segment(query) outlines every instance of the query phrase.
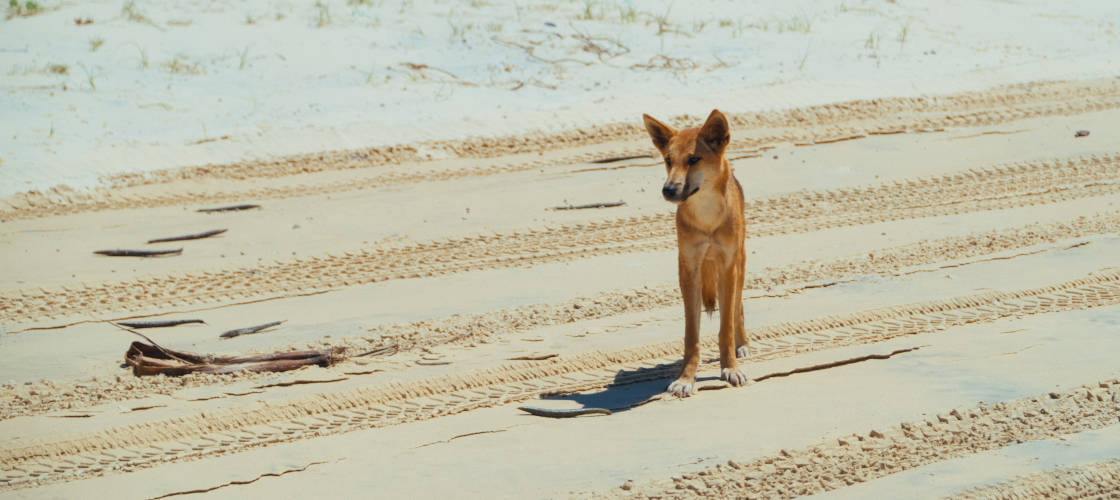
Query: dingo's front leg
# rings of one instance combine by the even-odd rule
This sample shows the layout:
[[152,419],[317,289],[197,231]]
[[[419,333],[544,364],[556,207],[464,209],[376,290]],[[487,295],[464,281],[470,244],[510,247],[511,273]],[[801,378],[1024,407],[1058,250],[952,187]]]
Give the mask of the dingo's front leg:
[[[694,391],[695,377],[699,362],[699,329],[701,306],[701,281],[699,258],[688,259],[682,250],[679,259],[679,273],[680,285],[684,303],[685,314],[684,358],[680,376],[668,386],[667,391],[678,397],[687,397],[692,395]],[[704,255],[702,250],[698,255]]]

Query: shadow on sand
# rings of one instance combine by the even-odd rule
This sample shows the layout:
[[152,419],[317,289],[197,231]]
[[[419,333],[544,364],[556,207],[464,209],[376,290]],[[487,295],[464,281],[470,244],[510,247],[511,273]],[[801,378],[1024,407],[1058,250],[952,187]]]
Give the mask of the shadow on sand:
[[[571,401],[578,404],[582,408],[606,408],[615,413],[625,411],[657,399],[656,397],[663,395],[669,383],[679,374],[681,363],[676,362],[650,367],[644,367],[631,370],[619,370],[610,384],[602,391],[591,393],[581,393],[542,395],[541,400]],[[697,383],[712,380],[718,380],[718,377],[697,377]]]

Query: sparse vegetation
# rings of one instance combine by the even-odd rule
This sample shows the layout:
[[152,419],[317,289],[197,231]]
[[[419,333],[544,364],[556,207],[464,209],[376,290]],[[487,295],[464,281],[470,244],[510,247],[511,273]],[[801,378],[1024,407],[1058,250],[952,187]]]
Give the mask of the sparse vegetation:
[[51,64],[46,68],[49,73],[61,75],[68,74],[69,70],[69,66],[62,64]]
[[138,10],[135,0],[129,0],[122,5],[121,16],[128,20],[152,26],[162,31],[166,30],[157,24]]
[[172,73],[183,74],[202,74],[205,72],[197,62],[193,63],[191,62],[183,56],[178,55],[164,66]]
[[92,68],[84,64],[79,64],[85,74],[87,79],[87,82],[90,86],[91,90],[96,90],[95,79],[100,76],[96,71],[96,68]]
[[903,25],[896,39],[899,43],[900,47],[899,46],[900,52],[907,41],[909,28],[910,23],[908,22],[904,25]]
[[128,45],[135,47],[138,52],[140,66],[143,70],[149,67],[149,61],[145,49],[138,43],[134,42]]
[[91,52],[96,51],[103,45],[105,41],[104,38],[97,37],[89,40],[89,43]]
[[129,20],[136,22],[150,22],[150,20],[144,15],[138,11],[134,0],[129,0],[122,5],[122,16]]
[[[448,13],[447,21],[450,29],[449,40],[453,42],[466,42],[465,38],[467,33],[476,27],[473,23],[462,23],[458,22],[459,17],[458,17],[456,12],[452,11]],[[419,27],[416,29],[420,31],[420,36],[423,36],[423,32]],[[496,31],[501,31],[501,25],[499,24]]]
[[877,51],[879,47],[880,42],[880,38],[879,34],[875,32],[871,32],[866,40],[865,39],[864,48]]
[[791,32],[807,33],[811,32],[812,22],[808,16],[804,15],[799,15],[787,19],[781,20],[776,23],[778,33]]
[[240,57],[239,70],[244,70],[248,62],[248,56],[251,46],[252,45],[246,45],[240,53]]
[[579,19],[584,20],[592,20],[596,18],[594,13],[595,1],[593,0],[583,0],[584,8],[582,12],[579,17]]
[[635,8],[632,5],[628,4],[627,5],[619,7],[619,17],[620,23],[626,24],[629,23],[633,23],[637,21],[638,14]]
[[[733,38],[738,38],[745,33],[749,26],[748,24],[741,19],[733,21],[728,20],[728,24],[727,25],[731,27],[732,33],[731,33]],[[723,24],[721,21],[721,27]]]
[[9,0],[7,18],[20,17],[25,17],[34,15],[40,13],[42,10],[41,6],[36,2],[32,0],[27,0],[22,3],[18,0]]
[[317,13],[317,26],[321,28],[328,25],[332,22],[329,6],[321,0],[317,0],[314,5]]

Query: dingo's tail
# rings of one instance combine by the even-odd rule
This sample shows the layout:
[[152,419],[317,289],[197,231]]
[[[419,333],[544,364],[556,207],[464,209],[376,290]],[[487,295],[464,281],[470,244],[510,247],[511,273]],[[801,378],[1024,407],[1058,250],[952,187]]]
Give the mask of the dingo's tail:
[[708,261],[703,264],[701,269],[702,291],[701,295],[702,299],[703,310],[709,314],[716,310],[717,288],[719,276],[719,272],[717,266],[714,261]]

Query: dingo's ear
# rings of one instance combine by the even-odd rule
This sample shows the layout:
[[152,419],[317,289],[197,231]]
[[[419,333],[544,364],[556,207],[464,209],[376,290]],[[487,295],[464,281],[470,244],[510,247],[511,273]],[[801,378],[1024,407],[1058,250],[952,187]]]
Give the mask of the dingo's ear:
[[643,114],[644,124],[651,138],[653,143],[658,150],[664,153],[670,141],[676,134],[676,130],[646,114]]
[[718,110],[713,110],[700,130],[698,137],[703,144],[715,154],[722,154],[723,150],[728,144],[730,139],[729,130],[729,125],[723,114]]

